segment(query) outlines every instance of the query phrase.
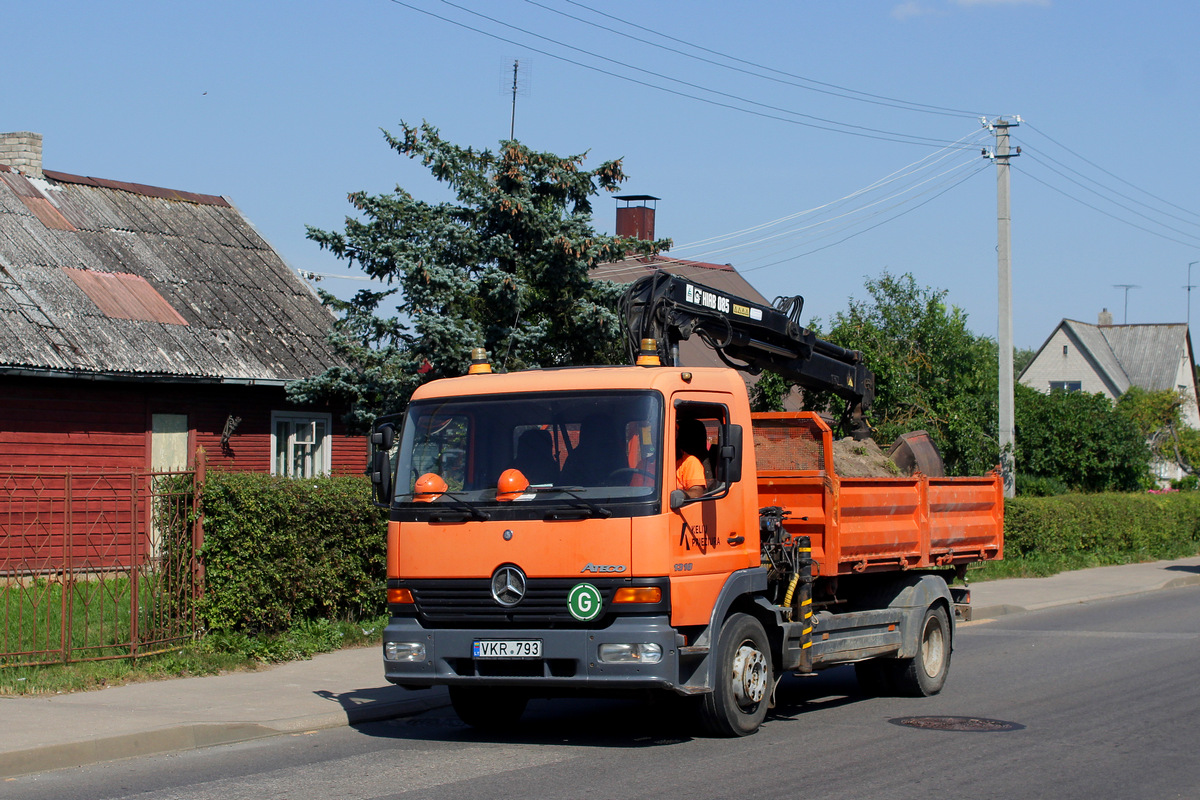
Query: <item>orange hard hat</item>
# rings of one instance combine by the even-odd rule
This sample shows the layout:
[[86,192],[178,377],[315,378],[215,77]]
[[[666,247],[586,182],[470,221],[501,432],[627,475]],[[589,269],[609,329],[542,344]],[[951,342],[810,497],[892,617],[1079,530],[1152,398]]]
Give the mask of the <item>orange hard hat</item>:
[[515,468],[509,468],[502,473],[497,483],[497,500],[507,502],[513,501],[525,493],[530,484],[528,478],[519,470]]
[[444,479],[435,473],[427,473],[418,478],[414,486],[413,501],[418,502],[432,502],[448,490],[448,486]]

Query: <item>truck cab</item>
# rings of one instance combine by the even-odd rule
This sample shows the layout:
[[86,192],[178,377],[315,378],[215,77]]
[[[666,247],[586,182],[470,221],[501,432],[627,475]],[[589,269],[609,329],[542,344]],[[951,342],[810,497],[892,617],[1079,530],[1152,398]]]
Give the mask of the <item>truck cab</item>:
[[[682,652],[709,626],[716,601],[735,573],[754,572],[766,582],[755,536],[746,536],[744,520],[758,520],[752,463],[744,464],[740,432],[749,422],[743,382],[730,370],[621,367],[475,375],[428,384],[413,397],[392,448],[393,490],[389,503],[388,592],[391,619],[385,635],[386,678],[404,686],[450,685],[460,711],[470,703],[492,716],[501,713],[470,687],[509,687],[508,697],[522,696],[520,689],[640,688],[679,689],[703,684]],[[680,496],[675,485],[676,421],[697,420],[708,432],[705,460],[711,479],[699,498]]]

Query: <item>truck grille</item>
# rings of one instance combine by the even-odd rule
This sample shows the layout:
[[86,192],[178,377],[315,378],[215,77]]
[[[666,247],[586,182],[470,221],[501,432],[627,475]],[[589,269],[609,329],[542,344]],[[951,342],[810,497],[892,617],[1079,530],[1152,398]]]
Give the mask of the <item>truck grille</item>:
[[[633,584],[644,585],[649,581],[583,576],[577,579],[528,579],[524,598],[515,606],[507,608],[499,605],[492,596],[490,579],[426,579],[389,581],[389,586],[407,588],[413,593],[418,617],[426,627],[512,628],[527,627],[574,628],[603,628],[609,623],[612,612],[612,598],[617,588]],[[575,619],[568,610],[568,594],[573,587],[585,582],[595,586],[601,594],[604,609],[597,618],[584,622]],[[635,609],[644,612],[661,612],[667,601],[667,593],[664,585],[664,603]]]

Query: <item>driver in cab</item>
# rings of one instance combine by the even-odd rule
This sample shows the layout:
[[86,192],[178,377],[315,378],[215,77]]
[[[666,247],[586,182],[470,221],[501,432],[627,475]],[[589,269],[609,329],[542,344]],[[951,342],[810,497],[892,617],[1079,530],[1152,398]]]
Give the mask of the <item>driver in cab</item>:
[[704,494],[707,488],[705,472],[701,459],[707,455],[707,432],[703,423],[695,419],[682,419],[677,422],[676,437],[676,488],[683,490],[689,498],[697,498]]

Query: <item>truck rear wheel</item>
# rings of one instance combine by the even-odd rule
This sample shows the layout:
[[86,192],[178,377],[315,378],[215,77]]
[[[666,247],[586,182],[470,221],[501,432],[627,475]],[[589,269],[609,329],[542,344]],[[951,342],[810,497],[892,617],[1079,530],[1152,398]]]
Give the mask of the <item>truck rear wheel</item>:
[[518,722],[523,714],[528,701],[528,695],[523,691],[501,687],[480,687],[451,685],[448,689],[452,706],[460,719],[469,726],[482,730],[494,731],[507,729]]
[[755,617],[742,613],[729,616],[723,626],[718,638],[715,684],[712,692],[703,696],[700,709],[701,723],[709,734],[720,736],[744,736],[752,733],[760,726],[768,711],[774,683],[769,642],[762,625]]
[[906,696],[930,696],[938,693],[944,686],[949,669],[951,653],[951,638],[949,621],[946,609],[939,604],[926,609],[921,627],[917,653],[914,658],[897,660],[893,666],[892,683],[897,693]]

